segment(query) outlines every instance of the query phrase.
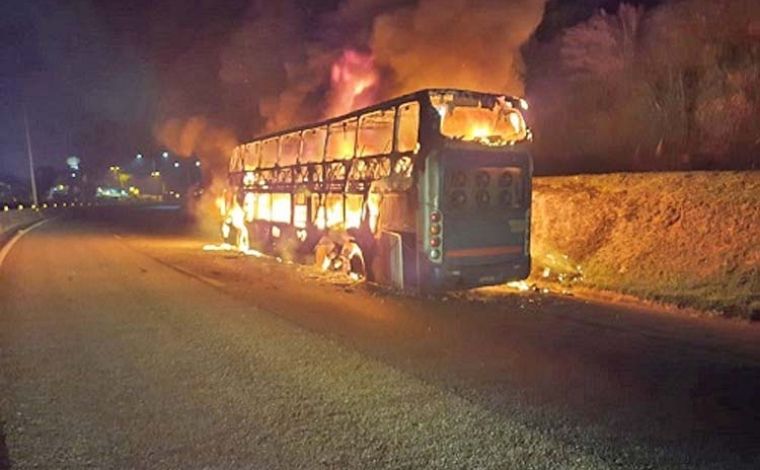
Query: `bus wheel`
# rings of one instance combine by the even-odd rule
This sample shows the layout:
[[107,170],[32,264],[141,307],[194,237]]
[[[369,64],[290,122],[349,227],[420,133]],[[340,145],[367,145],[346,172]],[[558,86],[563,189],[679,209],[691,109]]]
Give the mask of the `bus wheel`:
[[344,272],[353,280],[359,280],[366,279],[367,273],[364,255],[358,244],[354,241],[347,241],[343,246],[341,250],[341,258],[344,260],[343,267]]

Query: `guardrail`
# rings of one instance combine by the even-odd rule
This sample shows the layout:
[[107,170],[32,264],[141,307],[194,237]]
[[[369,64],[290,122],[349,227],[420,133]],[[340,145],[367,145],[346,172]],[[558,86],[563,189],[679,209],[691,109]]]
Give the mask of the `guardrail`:
[[39,205],[27,205],[22,203],[10,205],[6,204],[0,205],[0,245],[10,235],[17,230],[44,218],[58,213],[63,210],[93,206],[92,202],[56,202],[52,203],[43,203]]

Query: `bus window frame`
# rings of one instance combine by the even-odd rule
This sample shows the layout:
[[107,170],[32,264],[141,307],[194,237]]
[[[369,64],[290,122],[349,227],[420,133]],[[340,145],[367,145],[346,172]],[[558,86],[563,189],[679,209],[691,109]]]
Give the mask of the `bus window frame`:
[[[301,146],[299,163],[304,164],[319,164],[324,162],[325,156],[325,147],[327,131],[327,126],[315,126],[315,127],[301,130]],[[310,137],[305,134],[311,133],[315,142],[321,140],[321,143],[318,149],[320,154],[313,159],[307,159],[308,155],[306,152],[306,143],[308,139],[311,143]],[[325,136],[319,136],[320,132],[324,132]]]
[[[359,123],[357,129],[356,141],[355,148],[356,146],[355,158],[369,158],[379,156],[384,156],[392,154],[394,151],[395,143],[394,145],[397,117],[397,107],[389,107],[365,113],[359,116]],[[387,150],[384,150],[379,153],[374,153],[360,154],[361,150],[363,125],[366,120],[376,115],[384,115],[388,113],[391,113],[390,135],[388,141],[390,145]]]
[[[327,126],[328,132],[325,147],[325,162],[337,162],[350,160],[356,157],[356,149],[359,125],[359,120],[360,116],[354,116],[346,119],[335,122]],[[333,135],[339,135],[344,136],[352,136],[353,141],[347,143],[351,144],[352,150],[350,154],[344,155],[330,155],[332,140]],[[342,129],[341,133],[333,133],[333,129]],[[353,123],[354,127],[353,131],[346,128]]]
[[[418,100],[410,100],[396,106],[396,113],[394,119],[394,136],[393,153],[395,154],[418,153],[421,146],[422,122],[422,111],[424,107],[422,103]],[[417,130],[414,140],[414,145],[409,149],[400,149],[402,124],[403,112],[403,106],[416,106],[416,125],[412,127]]]
[[[285,167],[297,165],[300,159],[300,154],[302,146],[302,131],[296,131],[280,136],[278,143],[278,166]],[[292,143],[288,140],[297,140],[295,155],[288,155],[288,160],[283,162],[284,153],[283,148]]]
[[[260,166],[260,141],[254,141],[244,146],[245,150],[242,154],[242,167],[243,171],[253,171],[257,170]],[[252,155],[252,161],[250,167],[248,163],[249,159],[249,155]]]
[[[277,167],[279,164],[279,154],[280,140],[281,136],[276,136],[260,141],[260,167],[263,169],[268,169]],[[273,141],[276,144],[274,156],[274,162],[270,165],[268,159],[265,163],[265,146]]]

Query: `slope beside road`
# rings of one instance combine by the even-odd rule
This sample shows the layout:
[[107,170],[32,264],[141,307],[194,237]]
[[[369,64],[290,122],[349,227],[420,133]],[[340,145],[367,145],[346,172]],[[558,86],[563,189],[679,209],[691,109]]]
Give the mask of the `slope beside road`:
[[567,177],[537,178],[534,187],[532,253],[535,266],[530,280],[541,284],[548,281],[564,290],[588,288],[625,294],[644,299],[713,312],[721,316],[760,319],[760,171],[708,172],[582,175]]

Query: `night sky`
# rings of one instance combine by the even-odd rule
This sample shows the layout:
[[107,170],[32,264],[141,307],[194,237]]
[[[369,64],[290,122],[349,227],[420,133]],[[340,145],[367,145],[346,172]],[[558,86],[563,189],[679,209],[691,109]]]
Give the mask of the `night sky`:
[[[256,116],[245,116],[250,110],[223,86],[219,78],[220,54],[234,32],[256,11],[251,0],[152,1],[136,0],[114,2],[30,0],[4,0],[0,10],[0,173],[23,177],[26,173],[23,109],[25,105],[28,112],[35,156],[39,165],[63,166],[67,156],[78,155],[86,168],[97,169],[130,160],[137,152],[156,155],[163,150],[154,137],[155,126],[167,117],[201,115],[221,123],[239,137],[247,137],[256,126]],[[546,34],[581,19],[595,8],[608,5],[610,1],[588,0],[551,0],[548,4],[574,4],[566,13],[552,16],[551,24],[540,29]],[[290,4],[307,17],[331,11],[339,1],[303,1]]]
[[25,151],[22,112],[24,102],[28,111],[35,155],[40,164],[62,166],[67,155],[76,155],[92,168],[131,158],[138,152],[159,152],[152,136],[152,126],[165,114],[196,112],[219,114],[225,112],[219,102],[216,75],[217,48],[248,9],[249,0],[220,2],[212,1],[193,2],[193,7],[182,1],[137,1],[105,3],[88,1],[4,1],[0,17],[0,70],[0,173],[25,174]]

